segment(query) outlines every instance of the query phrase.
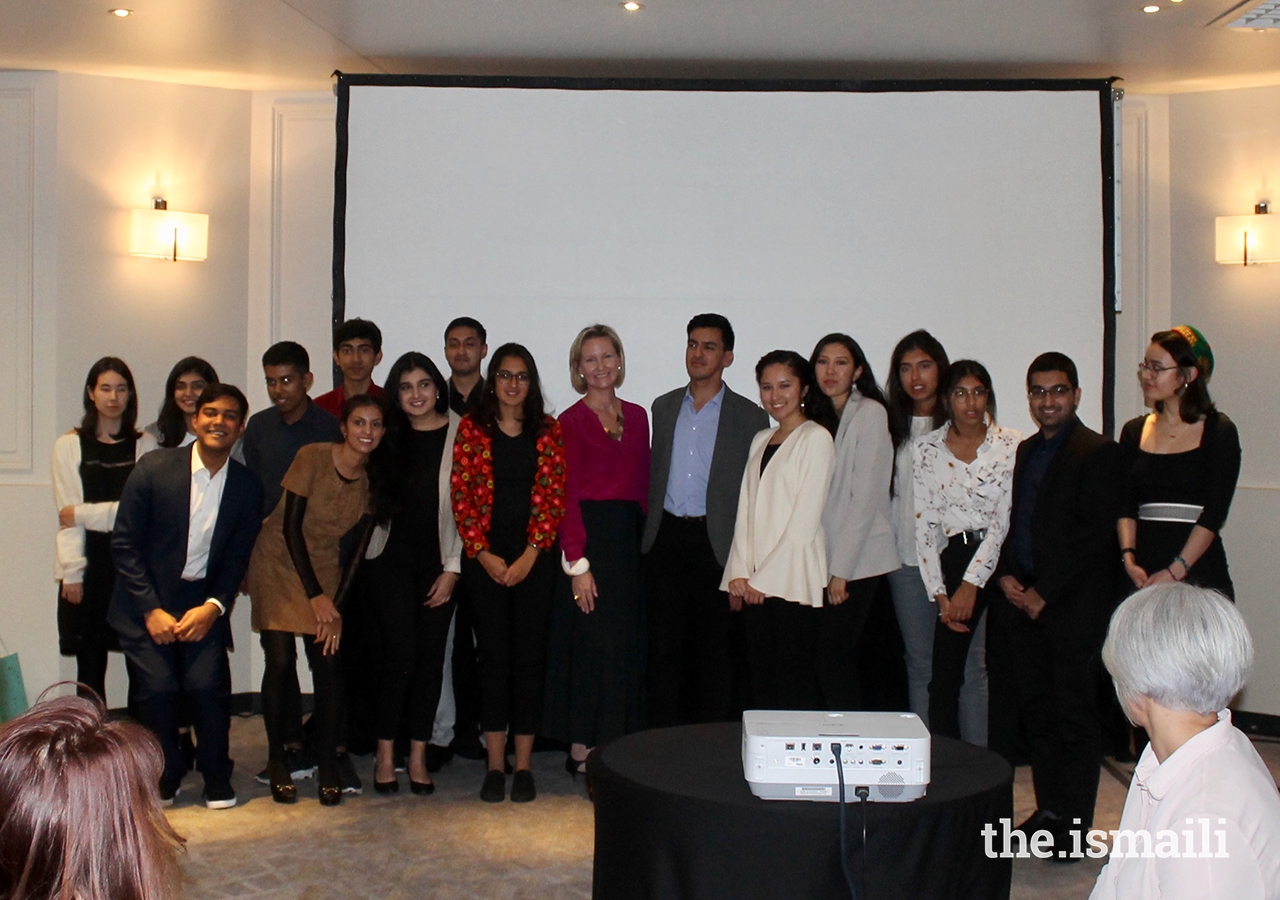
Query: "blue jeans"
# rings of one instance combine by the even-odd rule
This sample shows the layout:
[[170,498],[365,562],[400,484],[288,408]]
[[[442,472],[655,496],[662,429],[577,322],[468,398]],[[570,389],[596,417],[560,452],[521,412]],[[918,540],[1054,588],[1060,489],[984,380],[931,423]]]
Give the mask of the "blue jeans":
[[[905,566],[888,574],[895,612],[904,643],[910,708],[928,726],[929,684],[932,678],[933,642],[938,613],[935,603],[929,598],[918,568],[913,566]],[[965,741],[981,746],[987,745],[988,693],[986,666],[986,617],[985,612],[975,629],[966,662],[964,680],[959,699],[959,713],[961,736]]]

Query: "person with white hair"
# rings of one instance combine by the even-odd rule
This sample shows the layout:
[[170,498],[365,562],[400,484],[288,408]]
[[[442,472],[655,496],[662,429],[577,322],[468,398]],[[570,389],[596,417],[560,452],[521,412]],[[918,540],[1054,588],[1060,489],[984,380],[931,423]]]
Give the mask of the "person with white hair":
[[1253,644],[1242,615],[1221,593],[1182,583],[1164,583],[1141,589],[1121,604],[1112,618],[1101,656],[1113,679],[1118,697],[1132,723],[1147,729],[1151,739],[1135,769],[1110,860],[1099,875],[1090,900],[1187,897],[1275,900],[1280,897],[1280,796],[1274,779],[1245,734],[1233,726],[1227,704],[1243,688],[1253,662]]

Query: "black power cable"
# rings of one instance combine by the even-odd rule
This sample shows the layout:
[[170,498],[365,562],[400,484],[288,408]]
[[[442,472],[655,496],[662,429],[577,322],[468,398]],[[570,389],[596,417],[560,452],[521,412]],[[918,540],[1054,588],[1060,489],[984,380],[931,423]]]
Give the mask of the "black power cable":
[[[859,892],[855,887],[854,881],[849,865],[849,849],[847,841],[846,810],[846,791],[841,758],[842,746],[840,742],[832,742],[832,751],[836,763],[839,789],[839,837],[842,871],[853,900],[858,900]],[[866,805],[869,794],[869,787],[859,785],[855,790],[855,795],[861,799],[862,815],[862,896],[866,897],[865,884],[866,835]]]

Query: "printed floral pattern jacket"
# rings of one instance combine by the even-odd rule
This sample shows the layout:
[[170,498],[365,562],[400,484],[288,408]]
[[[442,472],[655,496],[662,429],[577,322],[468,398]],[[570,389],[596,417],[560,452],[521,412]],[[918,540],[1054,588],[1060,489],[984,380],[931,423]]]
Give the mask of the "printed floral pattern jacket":
[[[461,419],[453,449],[453,469],[451,479],[452,506],[466,554],[471,558],[490,547],[488,542],[494,493],[494,481],[492,459],[492,438],[468,415]],[[541,550],[549,550],[555,543],[559,522],[565,512],[566,465],[560,423],[547,416],[545,432],[537,439],[538,466],[530,499],[530,517],[527,530],[529,544]]]

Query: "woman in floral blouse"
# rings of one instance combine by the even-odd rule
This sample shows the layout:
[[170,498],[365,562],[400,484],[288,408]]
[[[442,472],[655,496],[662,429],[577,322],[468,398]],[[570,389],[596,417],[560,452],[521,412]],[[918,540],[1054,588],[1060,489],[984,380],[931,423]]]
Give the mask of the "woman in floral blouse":
[[921,577],[939,613],[934,636],[932,678],[929,688],[929,720],[932,733],[986,745],[986,734],[962,734],[958,715],[960,690],[965,681],[965,662],[974,631],[986,626],[982,617],[989,601],[988,583],[994,571],[1009,524],[1013,467],[1021,433],[995,424],[995,397],[989,373],[982,364],[969,359],[952,362],[941,395],[948,411],[948,423],[916,439],[914,473],[917,545]]
[[481,725],[485,735],[489,769],[480,793],[482,801],[501,802],[505,795],[505,749],[508,730],[515,735],[516,761],[510,799],[516,802],[530,802],[537,795],[530,769],[532,745],[541,720],[548,626],[556,565],[551,553],[565,506],[565,462],[560,424],[544,412],[544,401],[535,361],[524,346],[509,342],[494,352],[477,408],[461,420],[453,448],[452,505],[464,547],[462,574],[472,612],[481,670]]

